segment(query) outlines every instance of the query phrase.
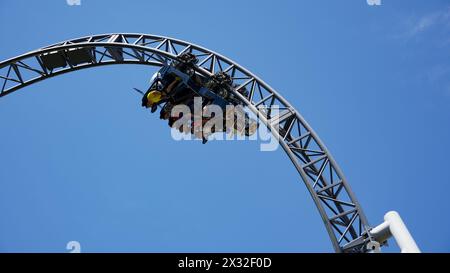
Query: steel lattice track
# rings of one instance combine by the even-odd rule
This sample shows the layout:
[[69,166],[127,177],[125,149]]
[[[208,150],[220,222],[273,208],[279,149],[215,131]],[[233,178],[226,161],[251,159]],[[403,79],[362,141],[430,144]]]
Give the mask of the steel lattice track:
[[[199,73],[210,75],[220,71],[228,73],[239,87],[245,87],[250,92],[246,98],[235,91],[235,95],[242,99],[249,109],[256,114],[278,140],[298,171],[319,211],[336,252],[365,252],[365,246],[371,239],[368,232],[370,227],[360,205],[351,190],[342,172],[320,139],[299,113],[280,95],[266,83],[238,64],[225,57],[204,48],[184,41],[160,36],[141,34],[105,34],[84,37],[51,45],[5,61],[0,63],[0,98],[21,88],[48,78],[79,69],[112,64],[141,64],[159,66],[166,62],[177,58],[182,52],[191,52],[199,58]],[[277,116],[273,114],[275,108],[279,109]]]

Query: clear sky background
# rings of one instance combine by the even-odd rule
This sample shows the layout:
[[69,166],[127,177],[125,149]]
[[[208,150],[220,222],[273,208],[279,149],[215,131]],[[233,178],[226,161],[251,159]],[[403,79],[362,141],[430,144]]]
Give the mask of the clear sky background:
[[[450,1],[382,0],[382,6],[368,6],[365,0],[317,1],[82,1],[80,6],[68,6],[65,0],[44,1],[0,0],[1,60],[63,40],[94,34],[117,32],[137,32],[164,35],[190,41],[218,52],[236,61],[266,81],[292,103],[318,133],[340,165],[373,226],[382,222],[384,214],[391,209],[399,211],[422,250],[428,252],[450,252],[450,176],[449,172],[450,134]],[[281,148],[275,152],[260,152],[258,142],[175,142],[166,123],[140,107],[140,97],[130,90],[133,86],[145,89],[154,67],[121,65],[85,70],[67,74],[33,85],[0,99],[0,252],[66,252],[67,241],[78,240],[84,252],[333,252],[332,246],[318,213],[302,181]],[[398,251],[395,241],[385,251]]]

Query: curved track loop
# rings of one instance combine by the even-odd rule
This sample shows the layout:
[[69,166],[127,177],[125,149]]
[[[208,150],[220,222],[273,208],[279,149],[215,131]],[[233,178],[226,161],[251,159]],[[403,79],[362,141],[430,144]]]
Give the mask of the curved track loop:
[[199,58],[199,74],[210,75],[222,70],[232,76],[233,83],[247,88],[249,95],[245,97],[236,92],[235,95],[241,98],[250,110],[254,112],[278,140],[299,173],[319,211],[336,252],[365,252],[365,246],[371,239],[368,232],[370,228],[367,220],[345,177],[321,140],[299,113],[279,94],[262,80],[238,64],[223,56],[202,47],[180,40],[160,36],[141,34],[124,34],[119,33],[88,36],[51,45],[5,61],[0,63],[0,98],[26,86],[48,78],[79,69],[112,64],[142,64],[156,66],[177,58],[182,52],[191,52]]

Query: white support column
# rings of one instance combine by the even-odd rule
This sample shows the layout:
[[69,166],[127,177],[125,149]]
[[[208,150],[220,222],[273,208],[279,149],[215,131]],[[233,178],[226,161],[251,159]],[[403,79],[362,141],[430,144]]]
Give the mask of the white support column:
[[415,241],[408,230],[403,221],[398,213],[394,211],[389,211],[391,212],[386,213],[384,217],[385,222],[374,228],[370,232],[374,239],[381,243],[385,242],[389,238],[392,236],[396,241],[402,253],[420,253],[420,250],[417,245]]

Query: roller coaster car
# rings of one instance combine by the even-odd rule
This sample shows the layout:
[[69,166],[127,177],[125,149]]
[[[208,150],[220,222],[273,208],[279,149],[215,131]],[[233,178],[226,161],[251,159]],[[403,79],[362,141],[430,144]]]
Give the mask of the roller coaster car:
[[[225,113],[227,105],[244,105],[233,93],[232,89],[238,87],[232,85],[232,80],[230,76],[224,72],[220,72],[210,77],[206,77],[196,72],[197,68],[196,64],[198,60],[195,55],[188,53],[181,54],[179,59],[163,66],[159,71],[155,73],[151,80],[151,84],[149,88],[142,98],[142,107],[151,108],[152,113],[158,109],[158,106],[163,104],[160,114],[160,118],[169,120],[169,127],[173,125],[177,118],[169,116],[174,105],[183,104],[193,107],[193,103],[194,97],[202,97],[203,108],[213,104],[220,106]],[[245,116],[243,124],[234,123],[234,130],[248,136],[254,134],[258,126],[257,122],[249,117],[247,113],[243,113]],[[244,87],[236,91],[247,97],[248,93]],[[209,118],[203,118],[203,124],[207,122]],[[224,113],[224,125],[227,117]],[[206,142],[205,137],[203,134],[203,141]]]

